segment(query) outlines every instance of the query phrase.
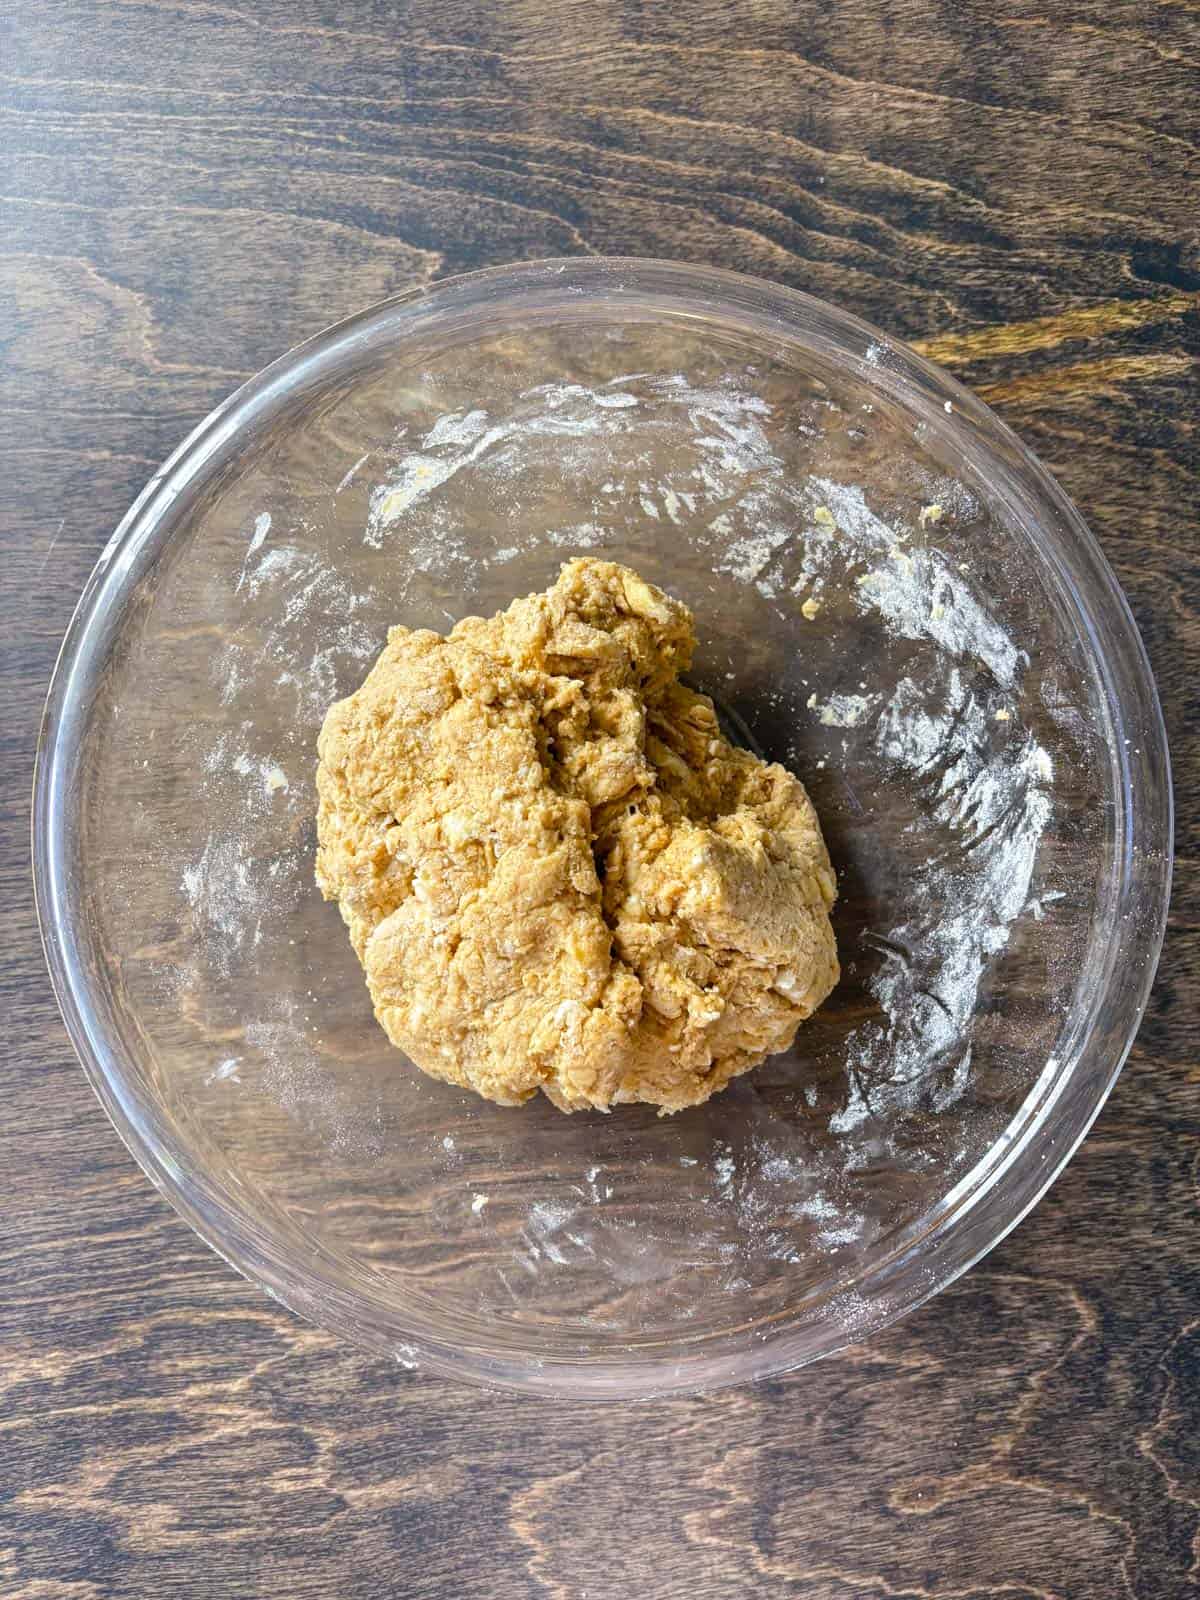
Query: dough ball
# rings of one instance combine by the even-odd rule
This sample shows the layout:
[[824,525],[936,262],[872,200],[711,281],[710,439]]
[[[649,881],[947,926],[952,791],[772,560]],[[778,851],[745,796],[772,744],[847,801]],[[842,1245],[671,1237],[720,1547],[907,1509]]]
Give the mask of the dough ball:
[[699,1103],[792,1042],[797,1027],[831,991],[840,975],[830,919],[836,884],[814,810],[798,779],[725,741],[710,701],[678,683],[695,646],[691,612],[626,567],[584,558],[569,562],[549,592],[517,600],[503,614],[460,621],[448,636],[396,628],[359,691],[330,708],[319,739],[317,882],[337,902],[364,970],[375,1011],[390,1040],[426,1072],[512,1106],[541,1091],[564,1111],[642,1101],[670,1111]]

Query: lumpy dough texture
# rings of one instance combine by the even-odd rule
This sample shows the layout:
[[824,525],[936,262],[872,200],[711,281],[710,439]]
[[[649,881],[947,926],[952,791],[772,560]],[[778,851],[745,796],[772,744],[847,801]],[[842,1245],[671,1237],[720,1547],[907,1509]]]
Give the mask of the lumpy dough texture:
[[427,1072],[504,1104],[519,1104],[541,1089],[563,1111],[641,1101],[672,1111],[700,1102],[792,1041],[796,1029],[833,989],[839,971],[830,919],[836,884],[814,810],[799,780],[724,740],[710,700],[678,683],[695,643],[690,611],[625,567],[582,558],[568,563],[549,592],[520,599],[492,619],[466,617],[448,635],[396,628],[360,690],[330,708],[319,739],[317,883],[340,908],[365,973],[377,1015],[390,1040]]

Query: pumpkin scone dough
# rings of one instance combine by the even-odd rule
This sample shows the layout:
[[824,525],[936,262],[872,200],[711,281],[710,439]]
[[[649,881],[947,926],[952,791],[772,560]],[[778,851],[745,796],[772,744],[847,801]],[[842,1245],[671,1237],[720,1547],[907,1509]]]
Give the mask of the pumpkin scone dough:
[[728,744],[709,700],[679,684],[696,644],[690,611],[624,566],[583,558],[567,563],[550,591],[517,600],[496,617],[462,619],[447,636],[396,627],[361,688],[329,710],[319,739],[317,884],[340,907],[387,1037],[425,1071],[510,1106],[543,1092],[564,1112],[641,1101],[672,1111],[699,1103],[792,1042],[797,1026],[827,997],[840,975],[830,918],[836,884],[814,810],[801,783],[789,772]]

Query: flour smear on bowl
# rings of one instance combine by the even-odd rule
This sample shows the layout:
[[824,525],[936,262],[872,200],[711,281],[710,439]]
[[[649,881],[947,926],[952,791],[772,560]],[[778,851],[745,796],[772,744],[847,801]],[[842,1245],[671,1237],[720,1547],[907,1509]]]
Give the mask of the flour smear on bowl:
[[[804,743],[767,751],[807,779],[866,760],[913,800],[904,827],[931,843],[886,922],[861,934],[875,961],[867,986],[876,1010],[847,1034],[842,1095],[826,1116],[824,1165],[798,1158],[768,1118],[762,1134],[687,1160],[683,1173],[715,1222],[708,1241],[715,1258],[733,1221],[755,1248],[787,1261],[796,1244],[781,1220],[802,1220],[825,1250],[863,1243],[868,1220],[840,1198],[834,1161],[863,1164],[887,1144],[887,1116],[917,1108],[936,1116],[961,1098],[972,1077],[971,1029],[984,981],[1021,915],[1040,916],[1050,894],[1030,901],[1035,859],[1052,810],[1053,761],[1021,721],[1021,684],[1026,662],[952,544],[956,522],[974,509],[968,491],[950,480],[914,482],[910,507],[882,515],[860,485],[818,472],[796,482],[766,434],[773,404],[743,387],[690,383],[685,376],[630,373],[598,387],[559,382],[528,390],[502,419],[482,407],[448,413],[412,440],[401,427],[389,451],[369,452],[353,463],[333,493],[365,492],[362,542],[369,551],[395,551],[387,595],[356,587],[271,505],[250,517],[235,574],[236,599],[269,619],[251,641],[227,640],[213,667],[231,722],[198,752],[204,782],[223,785],[228,821],[183,873],[180,886],[207,961],[248,954],[264,940],[286,939],[298,903],[317,892],[311,881],[314,739],[329,702],[356,687],[382,644],[387,615],[428,579],[449,594],[469,591],[480,561],[446,497],[465,475],[478,475],[489,491],[509,492],[534,465],[594,476],[589,515],[549,531],[523,532],[518,516],[486,558],[491,569],[597,549],[621,559],[622,522],[632,510],[667,541],[677,529],[724,580],[747,587],[803,640],[806,627],[836,627],[838,614],[873,619],[891,641],[912,642],[904,675],[886,685],[812,683],[781,709]],[[597,1165],[570,1201],[531,1208],[523,1229],[525,1270],[558,1270],[600,1252],[616,1278],[655,1277],[654,1255],[623,1244],[614,1185]],[[268,1064],[275,1093],[296,1106],[320,1093],[310,1039],[320,1022],[268,997],[244,1033]],[[685,417],[693,446],[669,471],[656,470],[651,443],[662,416]],[[264,694],[287,702],[288,749],[261,749],[256,729]],[[245,1051],[229,1047],[237,1069],[213,1073],[212,1092],[240,1093],[252,1077]],[[467,1184],[463,1210],[480,1227],[497,1212],[498,1200]],[[738,1289],[736,1252],[730,1254],[726,1286]],[[444,630],[455,618],[447,610],[426,624]],[[843,945],[844,963],[864,953]]]

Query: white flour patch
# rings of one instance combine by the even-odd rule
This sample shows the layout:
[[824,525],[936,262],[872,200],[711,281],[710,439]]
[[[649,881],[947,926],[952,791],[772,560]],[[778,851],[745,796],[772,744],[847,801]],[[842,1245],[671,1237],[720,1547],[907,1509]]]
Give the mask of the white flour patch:
[[[917,1104],[927,1088],[935,1111],[955,1103],[968,1085],[972,1048],[970,1040],[981,980],[1027,905],[1038,847],[1052,810],[1048,789],[1053,767],[1045,750],[1016,723],[996,723],[989,706],[957,666],[933,689],[903,678],[877,720],[874,743],[880,756],[898,769],[919,810],[916,825],[930,833],[929,859],[912,883],[906,915],[873,937],[883,962],[869,986],[885,1018],[857,1029],[849,1050],[850,1097],[829,1124],[834,1133],[847,1133],[870,1118]],[[953,853],[933,841],[954,839]]]
[[857,727],[868,716],[876,702],[874,698],[858,694],[833,694],[822,704],[817,704],[814,696],[812,707],[818,712],[820,724],[829,727],[848,728]]
[[539,1201],[530,1207],[525,1239],[535,1257],[542,1257],[558,1266],[569,1264],[568,1246],[574,1246],[577,1252],[582,1241],[566,1236],[566,1226],[578,1215],[578,1207]]
[[238,1074],[238,1069],[242,1062],[242,1057],[233,1057],[223,1060],[205,1079],[206,1085],[229,1081],[240,1085],[241,1080]]
[[311,869],[307,850],[297,847],[258,856],[251,848],[245,812],[230,833],[211,832],[199,856],[182,870],[181,889],[195,921],[205,932],[206,957],[219,970],[224,970],[262,944],[267,926],[279,937],[289,915],[308,888],[300,874],[302,867]]
[[858,607],[875,611],[894,634],[907,639],[928,640],[948,656],[983,662],[1002,685],[1012,686],[1025,662],[1009,636],[975,599],[955,564],[934,548],[907,547],[913,529],[893,529],[869,508],[862,488],[819,477],[811,481],[810,491],[833,518],[832,525],[817,516],[806,536],[801,571],[802,585],[828,575],[834,563],[853,572]]
[[588,522],[573,525],[561,530],[551,530],[548,534],[548,538],[551,543],[565,551],[591,549],[603,543],[606,537],[605,530],[597,524]]
[[733,540],[718,563],[717,570],[728,572],[743,583],[757,585],[761,593],[769,597],[777,593],[777,585],[769,577],[769,570],[777,553],[787,542],[790,537],[788,530],[775,529],[744,536]]
[[[224,819],[182,874],[181,887],[196,924],[205,930],[206,959],[223,971],[269,937],[281,938],[287,919],[309,888],[310,858],[306,848],[296,843],[289,820],[300,797],[292,795],[291,750],[263,751],[254,715],[243,715],[200,746],[199,766],[211,813]],[[293,704],[281,727],[281,741],[301,747],[307,764],[320,718],[337,691],[335,660],[358,660],[376,652],[377,640],[353,615],[363,601],[313,554],[288,546],[263,549],[271,520],[264,514],[256,520],[258,561],[244,563],[233,590],[255,612],[270,594],[267,626],[229,640],[214,656],[213,671],[222,704],[254,714],[279,693],[291,694]],[[335,611],[340,644],[314,651],[311,629],[327,608]]]
[[250,857],[243,840],[210,834],[201,856],[183,870],[181,886],[189,905],[236,951],[256,945],[261,938],[261,903]]
[[427,500],[462,471],[502,445],[543,438],[567,440],[602,433],[606,418],[615,416],[636,400],[633,396],[598,395],[596,391],[574,384],[550,384],[531,389],[522,397],[525,412],[494,423],[482,408],[443,416],[424,436],[419,450],[405,455],[372,493],[364,543],[379,549],[385,537],[415,507]]
[[[280,765],[270,759],[258,759],[248,751],[240,751],[229,763],[229,769],[240,777],[248,779],[267,798],[288,792],[289,782],[286,773]],[[206,758],[205,764],[208,771],[219,770],[220,764],[219,745]]]
[[251,537],[236,588],[239,592],[246,578],[249,568],[257,553],[261,549],[271,530],[272,520],[270,513],[263,512],[256,517]]
[[[377,599],[371,590],[356,590],[337,569],[327,564],[316,554],[288,544],[265,551],[252,570],[245,568],[236,589],[255,614],[266,610],[267,626],[245,643],[240,639],[226,643],[214,658],[213,670],[222,704],[254,707],[266,692],[283,689],[291,696],[291,717],[297,741],[311,742],[329,705],[364,675],[359,669],[348,682],[347,666],[371,661],[385,643],[380,630],[366,623],[361,613]],[[271,791],[291,786],[280,765],[274,772],[263,769],[263,781]]]
[[892,630],[908,639],[928,638],[948,655],[976,659],[988,666],[1000,684],[1012,686],[1021,664],[1021,656],[1006,633],[985,613],[943,557],[933,551],[896,552],[890,561],[863,574],[859,580],[861,599],[878,612]]
[[423,452],[406,456],[387,481],[372,491],[369,516],[364,542],[380,548],[385,532],[401,519],[405,513],[428,497],[491,447],[509,436],[504,428],[488,428],[486,412],[476,411],[443,417],[425,437]]
[[275,996],[268,1014],[248,1021],[243,1029],[247,1058],[255,1061],[255,1086],[303,1126],[319,1129],[323,1145],[341,1160],[366,1161],[379,1155],[384,1143],[377,1104],[350,1089],[328,1070],[328,1065],[314,1045],[321,1021],[312,993],[299,1000],[294,992]]
[[727,1191],[733,1183],[737,1169],[733,1155],[726,1149],[716,1156],[712,1164],[712,1169],[717,1186],[720,1191]]
[[[603,441],[637,437],[643,404],[684,408],[693,433],[696,463],[687,482],[638,483],[635,493],[642,512],[648,519],[679,524],[702,490],[720,500],[738,493],[747,476],[779,465],[761,422],[771,413],[766,401],[731,388],[695,387],[681,374],[658,378],[642,374],[629,377],[643,386],[643,395],[570,383],[542,384],[522,393],[509,416],[494,418],[481,408],[447,414],[428,429],[416,449],[404,453],[371,492],[363,543],[376,549],[403,526],[406,562],[417,570],[466,559],[458,535],[429,521],[429,512],[443,490],[466,469],[475,468],[497,485],[514,480],[540,449],[550,448],[558,460],[573,441]],[[630,487],[610,481],[601,484],[601,494],[630,493]],[[409,514],[419,507],[423,513],[419,529]]]
[[353,481],[361,469],[370,458],[371,452],[366,452],[351,466],[336,486],[335,495],[344,491]]

